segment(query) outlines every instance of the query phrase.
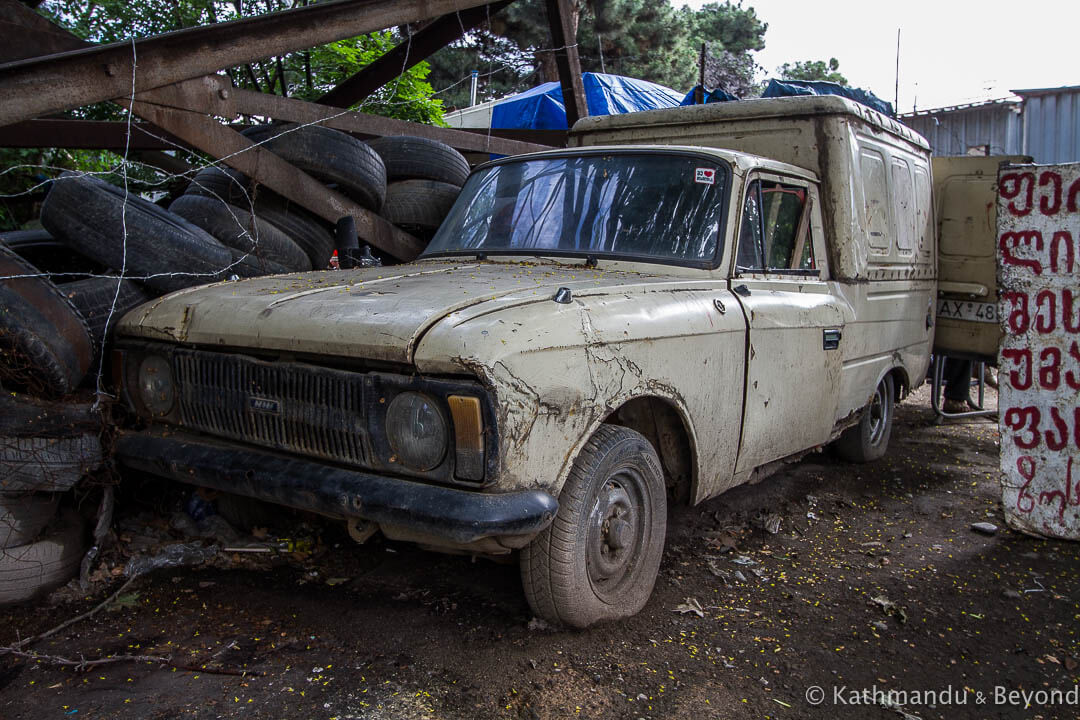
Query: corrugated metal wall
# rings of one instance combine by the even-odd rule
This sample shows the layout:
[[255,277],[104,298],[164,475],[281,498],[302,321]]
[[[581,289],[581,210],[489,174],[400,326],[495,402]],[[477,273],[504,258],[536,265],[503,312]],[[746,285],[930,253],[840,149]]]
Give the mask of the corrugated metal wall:
[[1020,154],[1022,146],[1022,127],[1018,103],[995,103],[953,110],[948,109],[923,115],[912,115],[901,117],[902,121],[927,139],[934,155],[943,156],[967,155],[970,148],[989,144],[991,155]]
[[1035,163],[1045,164],[1075,162],[1080,161],[1080,88],[1064,88],[1059,91],[1043,92],[1025,96],[1024,109],[1024,140],[1022,153],[1033,156]]

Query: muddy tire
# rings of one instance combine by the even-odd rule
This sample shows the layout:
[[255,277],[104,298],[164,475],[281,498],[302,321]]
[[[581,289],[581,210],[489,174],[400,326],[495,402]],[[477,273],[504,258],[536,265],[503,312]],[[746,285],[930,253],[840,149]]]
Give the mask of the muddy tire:
[[61,585],[77,575],[86,547],[86,541],[83,521],[74,512],[61,514],[56,530],[43,536],[40,540],[28,544],[0,549],[0,604],[11,604],[27,601]]
[[604,424],[591,438],[574,463],[559,500],[559,508],[554,521],[521,552],[520,565],[525,595],[534,614],[550,622],[574,628],[583,628],[596,623],[631,616],[641,610],[652,593],[662,554],[666,530],[666,489],[658,455],[646,438],[631,429]]
[[44,277],[33,277],[40,272],[5,246],[0,246],[0,277],[10,278],[0,281],[0,381],[44,396],[61,396],[70,393],[82,380],[92,363],[93,349],[89,328],[77,310],[54,283]]
[[425,138],[409,136],[389,136],[370,140],[367,144],[377,152],[384,162],[388,182],[412,179],[426,179],[451,184],[461,188],[470,173],[469,163],[463,155],[445,143]]
[[249,190],[250,180],[237,171],[210,167],[198,172],[185,192],[185,195],[196,195],[218,199],[250,212],[252,208],[257,218],[269,223],[285,234],[304,251],[314,269],[325,269],[335,248],[334,238],[329,225],[301,207],[263,187],[259,187],[254,194]]
[[386,170],[382,160],[372,148],[348,134],[329,128],[313,125],[302,126],[290,123],[258,126],[244,130],[243,134],[310,175],[327,183],[336,185],[338,189],[364,207],[377,212],[381,206],[386,190]]
[[311,262],[306,254],[289,236],[257,214],[253,215],[244,209],[218,200],[197,195],[184,195],[173,202],[169,209],[212,235],[227,247],[263,259],[286,272],[311,270]]
[[835,443],[835,449],[842,459],[856,463],[866,463],[880,459],[887,451],[894,415],[894,382],[891,375],[886,375],[879,384],[869,404],[864,411],[858,424],[846,430]]
[[406,180],[392,183],[388,186],[386,200],[381,215],[393,224],[406,229],[418,231],[420,235],[430,236],[441,224],[453,205],[460,191],[459,187],[446,183],[427,180]]
[[0,548],[23,545],[34,541],[43,529],[56,514],[60,495],[51,493],[14,494],[0,494]]
[[78,310],[87,323],[95,346],[95,358],[99,357],[101,349],[108,339],[109,334],[123,315],[132,309],[156,296],[135,282],[118,278],[95,277],[64,284],[60,289]]
[[[134,194],[129,194],[125,210],[124,190],[92,177],[66,173],[55,181],[42,209],[41,223],[56,237],[78,251],[114,270],[125,268],[127,274],[164,293],[218,280],[231,261],[229,250],[211,235],[182,218]],[[127,231],[125,265],[124,227]]]

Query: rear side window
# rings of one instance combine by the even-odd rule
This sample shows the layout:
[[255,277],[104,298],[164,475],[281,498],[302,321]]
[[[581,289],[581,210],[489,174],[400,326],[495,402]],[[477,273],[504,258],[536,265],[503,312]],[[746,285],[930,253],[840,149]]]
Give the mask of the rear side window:
[[749,185],[744,205],[743,222],[740,231],[737,264],[738,269],[752,272],[756,271],[783,272],[815,270],[816,266],[810,234],[810,204],[806,187],[769,180],[754,180]]

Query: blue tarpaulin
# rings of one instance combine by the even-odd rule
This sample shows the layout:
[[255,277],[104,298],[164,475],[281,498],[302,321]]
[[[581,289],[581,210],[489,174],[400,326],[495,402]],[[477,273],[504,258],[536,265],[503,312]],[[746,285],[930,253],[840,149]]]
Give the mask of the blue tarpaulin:
[[871,92],[857,88],[846,87],[835,83],[822,81],[779,81],[774,79],[770,81],[763,94],[762,98],[786,97],[804,95],[835,95],[848,98],[880,112],[890,117],[896,117],[891,103],[879,99]]
[[[704,93],[704,104],[719,102],[738,101],[737,97],[719,88]],[[695,86],[692,90],[687,93],[680,103],[681,106],[688,106],[696,104],[694,95],[700,86]]]
[[[607,115],[678,106],[683,98],[682,93],[651,82],[621,76],[586,72],[582,76],[589,115]],[[568,129],[561,87],[558,82],[548,82],[507,99],[493,107],[491,127],[497,129]]]

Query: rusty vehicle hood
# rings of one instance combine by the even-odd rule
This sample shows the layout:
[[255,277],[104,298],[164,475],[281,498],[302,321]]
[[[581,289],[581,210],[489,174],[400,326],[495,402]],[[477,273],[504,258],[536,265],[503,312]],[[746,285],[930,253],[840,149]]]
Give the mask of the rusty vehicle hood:
[[559,287],[568,287],[572,293],[600,294],[674,279],[669,276],[600,269],[549,262],[495,262],[428,260],[401,266],[289,274],[218,283],[176,292],[141,306],[126,315],[118,326],[118,335],[204,346],[215,346],[410,363],[418,341],[427,329],[451,313],[474,313],[550,300]]

